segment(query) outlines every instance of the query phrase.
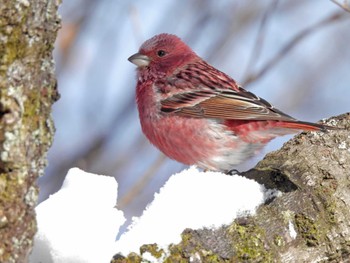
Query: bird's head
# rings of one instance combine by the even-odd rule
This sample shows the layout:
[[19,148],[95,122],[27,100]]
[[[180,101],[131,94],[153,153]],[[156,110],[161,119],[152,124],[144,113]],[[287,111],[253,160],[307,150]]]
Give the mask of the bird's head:
[[149,70],[155,73],[164,74],[168,75],[174,72],[178,68],[194,60],[197,56],[181,39],[174,35],[168,34],[163,33],[155,36],[148,40],[143,43],[140,48],[138,53],[135,54],[128,58],[128,60],[137,66],[140,71],[145,70]]

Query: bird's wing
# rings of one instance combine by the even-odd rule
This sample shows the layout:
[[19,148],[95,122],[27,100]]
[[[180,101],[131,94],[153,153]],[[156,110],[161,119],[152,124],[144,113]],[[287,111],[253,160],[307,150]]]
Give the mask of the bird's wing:
[[291,121],[295,121],[295,119],[277,109],[265,100],[237,86],[237,90],[229,89],[212,89],[189,90],[175,94],[161,101],[161,111],[168,113],[172,113],[186,117],[201,118],[214,118],[232,120],[270,120]]
[[[208,64],[204,60],[199,60],[182,69],[162,83],[165,88],[163,88],[165,94],[161,102],[161,111],[187,117],[202,118],[214,118],[232,120],[266,120],[295,121],[295,119],[277,109],[265,100],[248,91],[237,85],[235,81],[227,75]],[[178,92],[169,92],[174,90]]]

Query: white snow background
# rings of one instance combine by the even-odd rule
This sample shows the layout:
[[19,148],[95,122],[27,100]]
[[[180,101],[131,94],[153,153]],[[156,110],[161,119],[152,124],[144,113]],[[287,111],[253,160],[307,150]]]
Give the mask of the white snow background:
[[256,207],[272,196],[279,192],[267,190],[256,182],[238,175],[229,176],[218,172],[202,172],[194,167],[190,168],[172,176],[155,196],[153,202],[146,208],[141,217],[133,219],[133,223],[126,232],[121,235],[120,239],[116,240],[120,227],[125,221],[122,211],[118,210],[116,206],[117,194],[117,183],[113,177],[91,174],[76,168],[70,169],[60,191],[50,196],[50,198],[38,205],[36,209],[38,225],[33,251],[30,258],[30,263],[71,263],[83,263],[109,262],[115,253],[126,255],[132,251],[138,253],[140,245],[155,243],[165,249],[171,243],[175,244],[181,241],[180,235],[185,228],[199,229],[204,228],[217,228],[223,225],[231,223],[237,216],[247,214],[254,214]]

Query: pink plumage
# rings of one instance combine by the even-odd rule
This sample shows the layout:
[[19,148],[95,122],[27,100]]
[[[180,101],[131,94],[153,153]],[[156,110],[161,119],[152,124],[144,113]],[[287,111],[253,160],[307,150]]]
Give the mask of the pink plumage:
[[230,77],[207,63],[193,52],[181,39],[174,35],[166,34],[160,34],[144,42],[137,53],[131,56],[128,60],[137,66],[137,77],[136,96],[140,120],[143,132],[149,140],[153,144],[167,156],[184,164],[195,165],[210,170],[228,172],[238,164],[253,156],[265,145],[275,137],[304,130],[318,131],[333,128],[319,124],[299,121],[282,112],[263,99],[245,90]]

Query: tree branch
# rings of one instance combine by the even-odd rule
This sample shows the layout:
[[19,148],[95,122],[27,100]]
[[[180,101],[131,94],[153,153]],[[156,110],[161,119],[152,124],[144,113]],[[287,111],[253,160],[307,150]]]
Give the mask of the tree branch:
[[[216,230],[207,229],[195,230],[188,229],[183,232],[181,243],[169,246],[170,253],[166,258],[165,262],[178,262],[196,259],[192,262],[219,262],[282,262],[286,263],[299,262],[343,262],[350,257],[350,227],[349,223],[350,213],[350,139],[349,135],[350,127],[350,112],[327,120],[327,124],[344,128],[325,133],[315,132],[305,132],[298,135],[284,145],[280,150],[270,153],[253,169],[244,173],[243,176],[254,178],[269,188],[276,188],[282,191],[281,195],[260,206],[255,215],[236,219],[231,225],[222,227]],[[150,253],[159,252],[156,244],[141,247]],[[128,256],[128,262],[138,262],[142,257],[134,253]],[[119,255],[114,258],[112,262],[125,262],[126,259]]]

